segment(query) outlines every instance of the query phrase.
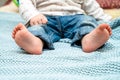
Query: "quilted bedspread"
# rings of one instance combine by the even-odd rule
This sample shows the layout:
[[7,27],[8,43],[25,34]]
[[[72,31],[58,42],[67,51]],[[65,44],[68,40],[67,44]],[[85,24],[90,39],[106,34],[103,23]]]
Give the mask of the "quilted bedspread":
[[0,12],[0,80],[120,80],[120,18],[115,19],[108,23],[111,25],[113,34],[103,48],[99,49],[98,50],[91,53],[87,53],[83,52],[80,48],[75,47],[71,47],[69,43],[69,40],[67,39],[60,40],[59,42],[54,43],[55,49],[56,50],[45,50],[42,55],[32,55],[28,54],[24,51],[19,48],[14,41],[11,36],[12,31],[15,25],[16,25],[21,22],[22,23],[24,23],[23,19],[18,15],[20,14],[12,13],[4,13]]

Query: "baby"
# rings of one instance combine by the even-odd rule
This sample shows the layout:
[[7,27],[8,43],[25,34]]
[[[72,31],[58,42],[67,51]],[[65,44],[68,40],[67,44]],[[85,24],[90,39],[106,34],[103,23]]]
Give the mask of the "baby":
[[105,14],[102,9],[99,5],[95,0],[20,0],[19,3],[20,4],[19,9],[21,15],[26,21],[29,26],[26,26],[20,23],[15,27],[12,33],[12,36],[16,43],[27,52],[31,54],[41,54],[44,48],[45,49],[54,49],[53,43],[58,41],[62,38],[67,38],[71,39],[71,46],[81,46],[83,51],[86,52],[92,52],[96,50],[105,44],[109,38],[112,33],[112,31],[109,25],[105,23],[103,24],[98,24],[98,21],[101,21],[106,22],[112,19],[111,18],[111,17]]

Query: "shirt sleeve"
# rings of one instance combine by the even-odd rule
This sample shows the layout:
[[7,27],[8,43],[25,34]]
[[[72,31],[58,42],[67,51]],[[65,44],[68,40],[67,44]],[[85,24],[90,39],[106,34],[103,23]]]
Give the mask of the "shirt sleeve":
[[84,0],[82,7],[86,14],[94,17],[95,18],[97,19],[95,20],[101,20],[107,22],[111,20],[113,18],[109,15],[104,13],[104,11],[97,2],[96,0]]
[[30,19],[35,16],[39,14],[39,12],[36,8],[36,7],[33,2],[32,0],[20,0],[19,12],[20,14],[23,18],[24,20],[25,18],[26,22],[29,22]]

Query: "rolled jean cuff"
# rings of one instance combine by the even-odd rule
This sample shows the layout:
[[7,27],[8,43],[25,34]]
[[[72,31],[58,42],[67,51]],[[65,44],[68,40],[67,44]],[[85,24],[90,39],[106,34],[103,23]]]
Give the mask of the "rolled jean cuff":
[[52,41],[49,40],[51,39],[48,39],[40,35],[39,36],[35,36],[39,38],[43,41],[44,44],[43,49],[55,50],[54,49],[54,47]]
[[83,28],[79,31],[77,31],[73,39],[72,38],[71,46],[73,46],[80,47],[81,45],[81,41],[82,39],[85,35],[90,33],[94,28],[95,27],[85,26],[87,27]]

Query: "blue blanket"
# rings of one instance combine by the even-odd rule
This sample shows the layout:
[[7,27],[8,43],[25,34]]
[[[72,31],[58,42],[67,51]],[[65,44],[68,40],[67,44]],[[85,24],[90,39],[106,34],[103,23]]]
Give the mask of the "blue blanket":
[[28,54],[19,48],[14,41],[11,36],[12,31],[15,25],[16,25],[21,22],[22,23],[24,23],[23,19],[18,15],[20,14],[10,13],[4,13],[0,12],[0,80],[120,80],[120,18],[118,18],[108,23],[111,25],[113,33],[112,35],[104,47],[95,51],[91,53],[87,53],[83,52],[80,48],[72,47],[70,46],[69,41],[70,40],[65,39],[61,40],[58,42],[54,43],[55,49],[56,50],[45,50],[42,55],[32,55]]

